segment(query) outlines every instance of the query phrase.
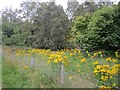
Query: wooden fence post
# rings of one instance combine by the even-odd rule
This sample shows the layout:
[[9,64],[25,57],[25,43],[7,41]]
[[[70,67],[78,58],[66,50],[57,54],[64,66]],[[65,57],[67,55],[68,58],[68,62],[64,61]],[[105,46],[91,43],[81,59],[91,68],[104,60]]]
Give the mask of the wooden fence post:
[[15,59],[14,53],[15,55],[14,50],[11,50],[11,62],[13,65],[14,61],[14,57]]
[[32,55],[31,60],[30,66],[33,67],[34,65],[34,57]]
[[61,62],[61,77],[60,75],[61,86],[63,86],[64,82],[64,66]]

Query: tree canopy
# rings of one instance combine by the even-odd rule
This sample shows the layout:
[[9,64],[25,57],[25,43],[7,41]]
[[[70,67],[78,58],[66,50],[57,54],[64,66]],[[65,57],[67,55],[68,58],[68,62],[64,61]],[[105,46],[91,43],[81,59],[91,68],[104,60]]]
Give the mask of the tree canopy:
[[66,12],[64,10],[62,6],[60,5],[56,5],[54,1],[48,2],[38,3],[40,2],[29,1],[21,3],[19,9],[14,9],[10,8],[8,9],[4,9],[2,12],[2,22],[3,20],[2,27],[2,33],[3,45],[9,45],[26,46],[31,47],[49,49],[47,48],[54,50],[65,48],[75,47],[79,47],[83,49],[91,50],[102,49],[115,49],[120,48],[120,17],[120,2],[116,5],[109,1],[108,3],[98,2],[99,3],[85,1],[84,3],[80,4],[75,0],[74,1],[68,0]]

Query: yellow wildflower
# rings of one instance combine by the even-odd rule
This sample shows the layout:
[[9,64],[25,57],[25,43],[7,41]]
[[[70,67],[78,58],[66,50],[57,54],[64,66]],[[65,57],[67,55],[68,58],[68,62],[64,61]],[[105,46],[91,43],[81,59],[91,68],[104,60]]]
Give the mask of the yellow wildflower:
[[107,69],[111,67],[108,65],[106,65],[105,68],[107,68]]
[[70,57],[71,56],[74,54],[70,53]]
[[114,75],[112,74],[117,74],[117,70],[109,70],[108,73]]
[[64,59],[68,59],[68,57],[66,56],[64,56]]
[[118,57],[118,52],[115,52],[116,57]]
[[98,54],[98,52],[94,53],[94,56],[97,56]]
[[102,51],[99,51],[99,54],[102,54]]
[[100,86],[99,90],[101,90],[107,87],[105,86]]
[[90,57],[90,54],[88,54],[88,57]]
[[112,62],[117,62],[117,60],[113,59],[112,58]]
[[79,62],[85,62],[86,60],[86,58],[84,58]]
[[58,61],[61,62],[64,60],[60,57],[59,59],[58,57]]
[[100,86],[98,90],[111,90],[111,87],[109,86],[102,86],[104,85]]
[[97,61],[93,63],[93,65],[97,65],[98,63],[98,61]]
[[48,65],[51,61],[49,60],[47,61]]
[[116,86],[118,85],[114,83],[112,86]]
[[101,69],[103,67],[101,65],[97,65],[96,68],[97,69]]
[[79,49],[78,54],[80,54],[81,53]]
[[70,74],[69,79],[72,79],[72,76]]
[[108,80],[108,76],[103,76],[102,75],[101,80],[105,81]]
[[52,62],[57,63],[60,61],[57,59],[56,59]]
[[81,65],[77,64],[77,68],[78,67]]
[[97,71],[95,68],[94,73],[98,73],[98,69]]
[[77,70],[77,72],[80,72],[80,70]]
[[112,78],[112,76],[109,77]]
[[108,61],[111,61],[111,57],[105,59]]
[[24,69],[29,69],[29,66],[24,66]]

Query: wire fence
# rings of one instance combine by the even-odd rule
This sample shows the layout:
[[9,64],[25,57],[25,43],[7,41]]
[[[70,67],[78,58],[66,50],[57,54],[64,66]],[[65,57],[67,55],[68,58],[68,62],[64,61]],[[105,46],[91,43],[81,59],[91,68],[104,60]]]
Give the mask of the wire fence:
[[[74,78],[75,78],[77,79],[74,79],[79,84],[78,81],[79,83],[79,79],[78,78],[83,79],[84,82],[84,80],[89,82],[90,83],[95,87],[93,88],[99,88],[99,86],[95,83],[99,83],[100,81],[91,77],[88,77],[90,76],[86,73],[87,74],[83,74],[73,71],[74,70],[70,70],[66,68],[65,68],[63,64],[60,64],[58,68],[57,67],[55,71],[53,70],[51,71],[54,71],[54,75],[56,72],[56,76],[59,75],[60,79],[61,86],[64,85],[64,86],[68,84],[69,83],[65,83],[69,81],[73,78],[74,75]],[[11,60],[8,62],[14,63],[17,59],[15,58],[19,56],[16,56],[14,50],[10,51],[9,49],[7,52],[3,51],[3,56],[7,55],[8,60]],[[29,66],[35,68],[32,66],[40,66],[41,68],[42,63],[41,65],[38,63],[35,62],[37,61],[35,57],[34,59],[34,56],[30,56],[29,60],[30,58],[29,62],[26,63],[29,65]],[[111,86],[110,84],[102,82],[104,85]],[[115,89],[120,90],[120,88],[118,87],[114,87]],[[70,81],[69,84],[71,85]],[[71,77],[69,76],[72,75]],[[40,61],[42,61],[41,59]],[[46,67],[45,69],[47,69]],[[80,85],[79,87],[81,87]],[[54,67],[53,68],[54,70]]]

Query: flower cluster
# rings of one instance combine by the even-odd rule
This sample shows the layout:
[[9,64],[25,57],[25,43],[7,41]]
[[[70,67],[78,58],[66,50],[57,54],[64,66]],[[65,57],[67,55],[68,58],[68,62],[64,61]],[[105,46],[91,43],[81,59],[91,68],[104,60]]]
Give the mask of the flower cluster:
[[86,62],[86,58],[84,58],[81,60],[79,61],[83,63],[84,62]]
[[102,85],[103,86],[100,86],[98,90],[111,90],[111,87],[110,86],[106,86]]
[[[33,55],[41,56],[39,57],[43,60],[47,60],[46,61],[48,64],[53,63],[57,65],[57,64],[61,63],[66,66],[67,66],[67,68],[76,72],[82,75],[83,72],[85,76],[85,70],[89,70],[87,72],[91,72],[90,70],[94,70],[92,74],[92,76],[93,76],[97,77],[100,82],[108,83],[110,84],[110,80],[116,81],[115,80],[117,79],[113,79],[117,76],[118,71],[119,73],[120,64],[117,64],[118,61],[117,58],[115,58],[120,56],[118,52],[115,52],[115,55],[116,57],[114,58],[112,56],[110,57],[103,57],[104,55],[102,51],[100,51],[93,53],[93,54],[87,51],[86,52],[87,56],[88,56],[87,58],[83,56],[80,50],[75,48],[76,49],[67,49],[55,51],[51,51],[50,49],[44,50],[46,49],[36,49],[20,50],[16,50],[16,54],[19,55],[30,55],[35,56]],[[108,86],[102,83],[101,86],[102,84],[101,88],[107,88],[111,86]],[[73,76],[71,74],[68,78],[72,80]],[[24,69],[28,69],[30,67],[24,66]],[[115,85],[113,81],[111,84],[114,84],[114,87]],[[103,59],[100,59],[101,58]]]
[[69,63],[68,58],[68,56],[64,55],[64,52],[62,51],[57,51],[59,52],[54,52],[50,54],[49,53],[48,63],[52,62],[52,61],[57,64],[58,63],[62,63],[66,65],[70,64]]
[[99,78],[100,76],[100,81],[105,82],[109,81],[111,79],[117,75],[119,71],[120,65],[120,64],[115,64],[112,66],[106,64],[102,65],[101,65],[97,63],[97,65],[95,64],[96,62],[93,64],[96,65],[94,69],[94,74],[98,76]]
[[94,65],[98,65],[98,61],[97,61],[92,64]]
[[29,66],[24,66],[23,65],[24,69],[29,69]]
[[102,51],[97,52],[93,53],[93,56],[92,54],[91,59],[95,58],[96,57],[103,57],[103,55]]
[[117,57],[119,57],[118,52],[116,50],[115,55]]
[[110,57],[106,58],[106,61],[111,62],[117,62],[119,60],[117,60],[113,58],[113,59]]

